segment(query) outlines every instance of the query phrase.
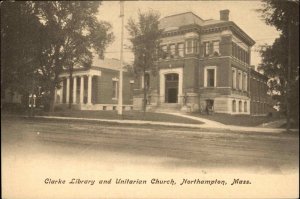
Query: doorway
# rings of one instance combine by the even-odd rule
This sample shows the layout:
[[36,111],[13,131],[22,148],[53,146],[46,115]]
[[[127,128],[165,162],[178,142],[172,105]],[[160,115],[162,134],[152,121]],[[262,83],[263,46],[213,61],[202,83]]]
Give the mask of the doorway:
[[178,103],[178,85],[179,75],[175,73],[173,73],[165,75],[165,102],[168,103]]

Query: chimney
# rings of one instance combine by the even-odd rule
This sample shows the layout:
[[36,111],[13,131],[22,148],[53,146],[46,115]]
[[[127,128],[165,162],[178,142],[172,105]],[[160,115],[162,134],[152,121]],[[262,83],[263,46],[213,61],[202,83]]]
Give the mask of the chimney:
[[220,10],[220,20],[227,21],[229,21],[229,12],[231,12],[227,9],[225,10]]

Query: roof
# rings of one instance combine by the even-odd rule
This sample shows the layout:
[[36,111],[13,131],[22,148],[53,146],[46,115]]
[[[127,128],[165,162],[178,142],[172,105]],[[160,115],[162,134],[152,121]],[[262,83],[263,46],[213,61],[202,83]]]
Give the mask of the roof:
[[220,20],[208,19],[210,20],[205,20],[202,25],[204,26],[207,25],[212,25],[225,22],[227,21]]
[[204,20],[195,14],[191,12],[187,12],[185,13],[181,13],[165,17],[160,20],[159,28],[162,29],[166,29],[175,27],[176,28],[187,25],[192,24],[202,25]]
[[195,24],[204,28],[206,27],[204,26],[213,26],[219,24],[223,26],[230,26],[232,30],[236,32],[241,38],[242,39],[246,41],[249,45],[253,46],[256,42],[248,35],[238,26],[232,21],[219,20],[213,19],[204,20],[192,12],[184,12],[186,13],[181,13],[164,17],[160,21],[159,28],[164,30],[165,31],[177,30],[181,27]]
[[100,59],[96,56],[94,56],[92,66],[94,67],[105,68],[115,70],[119,70],[120,68],[120,60],[116,59]]

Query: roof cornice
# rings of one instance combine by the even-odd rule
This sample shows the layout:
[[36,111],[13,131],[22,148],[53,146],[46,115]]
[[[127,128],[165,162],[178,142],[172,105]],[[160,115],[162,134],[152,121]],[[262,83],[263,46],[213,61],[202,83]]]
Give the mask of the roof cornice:
[[253,46],[256,42],[248,35],[238,26],[234,23],[235,22],[230,21],[230,26],[232,31],[241,39],[251,46]]

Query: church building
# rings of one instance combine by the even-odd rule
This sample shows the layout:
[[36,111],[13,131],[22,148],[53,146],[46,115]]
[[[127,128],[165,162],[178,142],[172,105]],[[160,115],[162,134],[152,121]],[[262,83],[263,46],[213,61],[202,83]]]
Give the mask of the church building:
[[[67,70],[60,75],[61,80],[61,88],[56,90],[56,96],[55,101],[56,107],[67,107],[71,101],[72,109],[83,110],[117,110],[118,104],[119,75],[120,65],[120,60],[114,59],[106,59],[102,60],[94,58],[93,63],[91,68],[82,68],[84,67],[75,68],[71,78]],[[132,110],[133,89],[134,79],[130,73],[124,67],[123,72],[123,110]],[[71,81],[73,81],[72,87],[71,85]],[[71,91],[71,97],[70,94],[70,89]]]
[[[165,17],[160,20],[160,29],[164,29],[160,50],[164,52],[158,61],[158,71],[156,76],[148,72],[145,77],[141,77],[136,82],[133,100],[133,105],[134,109],[141,109],[143,97],[143,89],[146,85],[148,91],[147,101],[149,109],[156,110],[172,109],[192,112],[197,111],[204,111],[209,109],[219,113],[238,114],[249,114],[254,111],[258,114],[266,114],[272,105],[266,100],[262,100],[258,103],[257,99],[251,100],[252,90],[256,90],[257,86],[261,84],[259,92],[267,93],[267,89],[266,78],[262,75],[258,75],[251,66],[251,48],[256,42],[238,26],[234,22],[229,20],[229,10],[221,10],[219,20],[210,19],[205,20],[191,12],[183,13]],[[147,84],[143,85],[143,78],[147,78]],[[258,104],[263,104],[258,108],[252,108]],[[251,80],[255,80],[255,85],[251,85],[253,81]],[[251,77],[254,73],[255,77]],[[264,94],[264,98],[268,97]],[[258,109],[262,109],[258,113]]]

